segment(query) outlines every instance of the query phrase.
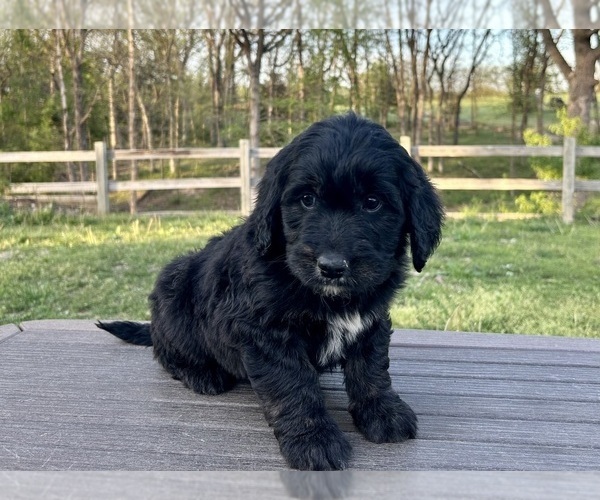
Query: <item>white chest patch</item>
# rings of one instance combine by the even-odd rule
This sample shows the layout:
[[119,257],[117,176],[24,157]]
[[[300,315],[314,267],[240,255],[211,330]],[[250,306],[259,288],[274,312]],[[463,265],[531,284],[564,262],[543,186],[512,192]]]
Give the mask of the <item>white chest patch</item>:
[[361,332],[371,326],[372,322],[372,318],[368,316],[362,317],[357,313],[351,314],[331,316],[328,321],[327,339],[323,345],[319,353],[319,364],[323,366],[332,361],[339,359],[343,351],[344,346],[351,345],[356,339]]

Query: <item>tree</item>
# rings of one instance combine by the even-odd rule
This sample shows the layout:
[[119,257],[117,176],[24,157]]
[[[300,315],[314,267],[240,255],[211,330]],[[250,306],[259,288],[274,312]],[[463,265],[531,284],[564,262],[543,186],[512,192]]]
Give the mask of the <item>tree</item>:
[[[249,104],[250,112],[249,139],[251,148],[258,148],[260,144],[260,77],[263,60],[264,55],[278,48],[293,30],[288,29],[268,32],[263,29],[251,30],[242,29],[238,30],[230,30],[240,48],[245,59],[249,78],[249,86],[250,100]],[[253,168],[253,177],[258,178],[259,162],[254,157]]]
[[529,127],[529,116],[533,110],[537,110],[538,122],[538,133],[543,133],[542,110],[541,106],[543,100],[548,60],[540,35],[536,30],[514,30],[511,34],[513,46],[513,63],[510,77],[511,83],[509,91],[513,118],[513,137],[517,137],[516,123],[517,113],[521,113],[521,117],[518,136],[519,140],[523,139],[525,130]]
[[[398,29],[394,33],[390,30],[385,30],[386,53],[392,67],[393,73],[397,115],[401,135],[406,135],[408,128],[406,87],[405,66],[403,54],[403,30]],[[398,50],[396,51],[391,41],[395,34]]]
[[[52,72],[55,77],[59,91],[61,110],[61,120],[63,136],[63,142],[64,150],[66,151],[71,149],[71,144],[69,126],[69,116],[67,102],[66,88],[64,75],[62,67],[62,44],[61,37],[57,30],[53,30],[53,34],[55,51],[55,60],[52,66]],[[67,163],[67,173],[69,181],[74,182],[74,178],[73,167],[72,163]]]
[[[559,69],[568,84],[569,101],[567,111],[570,117],[579,117],[587,127],[590,123],[591,110],[596,100],[595,87],[598,82],[595,78],[596,65],[600,58],[600,38],[598,29],[588,29],[598,23],[594,19],[597,14],[598,2],[594,0],[570,0],[575,28],[570,30],[571,38],[570,42],[574,56],[574,65],[570,64],[564,54],[564,50],[559,45],[559,39],[563,37],[564,32],[557,32],[546,29],[540,30],[549,56]],[[560,28],[557,15],[559,9],[549,0],[539,0],[541,5],[544,24],[554,28]]]
[[[432,62],[433,73],[437,78],[437,104],[434,121],[433,134],[436,144],[442,144],[443,142],[445,121],[448,113],[448,107],[452,82],[454,81],[457,69],[459,68],[459,60],[463,54],[460,48],[465,35],[465,30],[436,30],[435,36],[432,36],[430,55]],[[439,158],[438,163],[438,168],[440,172],[443,170],[443,158]]]
[[[128,54],[128,63],[127,67],[128,83],[128,140],[130,149],[135,149],[135,110],[136,102],[135,59],[135,41],[133,31],[133,11],[132,0],[128,0],[127,4],[128,20],[127,38]],[[131,191],[130,202],[130,213],[134,214],[137,210],[137,195],[136,191]],[[138,168],[137,163],[134,159],[131,163],[131,181],[136,181],[138,177]]]
[[208,48],[208,64],[210,76],[211,94],[212,116],[210,134],[211,132],[211,143],[219,147],[223,147],[223,139],[222,134],[224,109],[225,83],[224,79],[226,50],[226,41],[230,35],[228,31],[216,29],[203,30],[203,36]]
[[488,29],[482,32],[476,30],[472,32],[472,40],[473,48],[470,62],[463,85],[459,90],[456,97],[454,123],[453,144],[458,144],[461,107],[462,100],[465,96],[471,84],[476,69],[481,65],[490,46],[491,38],[491,30]]
[[572,38],[572,43],[575,59],[573,67],[569,64],[558,46],[558,37],[555,38],[549,29],[541,30],[547,52],[562,74],[567,82],[569,99],[567,111],[570,117],[579,117],[586,126],[590,125],[591,109],[596,100],[595,87],[598,82],[595,78],[596,65],[600,57],[600,39],[598,35],[598,30],[576,29],[571,30]]
[[349,100],[349,108],[357,112],[360,112],[360,103],[361,99],[360,92],[359,69],[358,66],[359,62],[358,55],[359,49],[364,37],[364,30],[351,29],[353,30],[335,30],[335,40],[341,54],[343,65],[347,70],[350,85]]

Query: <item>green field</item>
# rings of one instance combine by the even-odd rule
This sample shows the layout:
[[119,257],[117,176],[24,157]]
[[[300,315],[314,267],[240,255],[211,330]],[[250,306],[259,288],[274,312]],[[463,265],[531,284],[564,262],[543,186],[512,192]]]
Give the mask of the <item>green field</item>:
[[[568,227],[551,217],[537,220],[503,222],[472,219],[447,222],[441,246],[421,274],[411,273],[407,286],[394,303],[391,314],[395,327],[600,337],[600,225],[582,220]],[[210,236],[220,233],[239,221],[235,216],[216,213],[177,218],[110,216],[105,219],[58,216],[51,213],[20,217],[6,210],[0,217],[0,325],[34,319],[65,318],[105,318],[148,319],[147,296],[161,267],[176,255],[202,247]]]

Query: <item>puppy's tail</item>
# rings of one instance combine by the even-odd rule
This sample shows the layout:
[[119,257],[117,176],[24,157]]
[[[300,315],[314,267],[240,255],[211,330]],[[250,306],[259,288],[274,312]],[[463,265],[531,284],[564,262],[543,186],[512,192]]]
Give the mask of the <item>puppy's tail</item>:
[[148,346],[153,346],[152,342],[149,323],[139,323],[127,321],[118,321],[106,323],[98,321],[96,326],[110,333],[124,341],[135,345]]

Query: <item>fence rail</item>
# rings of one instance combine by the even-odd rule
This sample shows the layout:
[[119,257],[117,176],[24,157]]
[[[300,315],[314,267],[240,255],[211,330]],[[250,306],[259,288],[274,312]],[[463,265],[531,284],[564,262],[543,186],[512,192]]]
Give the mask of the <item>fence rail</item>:
[[[252,157],[264,159],[273,157],[281,148],[265,148],[251,149],[248,140],[240,140],[238,148],[190,148],[147,150],[107,150],[105,142],[96,142],[92,151],[10,152],[0,153],[0,163],[71,162],[96,162],[96,182],[60,182],[11,184],[8,191],[9,195],[31,195],[92,194],[97,198],[98,213],[102,215],[110,211],[109,196],[110,192],[188,189],[234,188],[240,190],[240,205],[242,214],[248,215],[252,209],[252,196],[251,161]],[[563,157],[563,180],[546,181],[534,179],[504,178],[434,178],[433,183],[441,190],[562,191],[563,220],[569,224],[574,219],[574,193],[580,191],[600,192],[600,180],[577,180],[574,175],[577,157],[589,157],[600,158],[600,147],[588,146],[577,146],[574,138],[565,138],[563,146],[520,146],[516,145],[468,146],[411,145],[410,138],[402,136],[400,142],[411,155],[421,158],[495,157]],[[219,159],[224,158],[239,159],[239,176],[202,178],[122,181],[108,179],[108,166],[110,161],[190,159]]]
[[413,146],[409,137],[403,136],[400,141],[403,146],[411,155],[419,158],[486,157],[563,157],[563,171],[562,180],[548,181],[533,179],[501,178],[435,178],[434,183],[438,189],[443,190],[554,191],[562,191],[562,217],[564,222],[572,224],[574,217],[574,209],[575,192],[581,191],[594,192],[600,192],[600,181],[592,180],[576,180],[575,169],[578,157],[591,157],[600,158],[600,147],[590,146],[577,146],[575,138],[566,137],[562,146],[522,146],[518,145],[466,146],[424,145]]
[[[95,142],[93,151],[12,152],[0,153],[0,163],[70,162],[94,162],[96,166],[96,182],[34,182],[11,184],[8,190],[9,195],[89,194],[94,194],[97,200],[98,214],[103,215],[110,211],[109,196],[110,192],[192,189],[233,188],[240,190],[240,209],[243,215],[248,215],[252,208],[251,181],[249,172],[251,152],[248,140],[240,140],[238,148],[189,148],[146,150],[108,150],[104,142]],[[143,180],[128,181],[108,180],[108,163],[114,161],[189,159],[239,159],[239,176],[229,177]],[[271,157],[264,151],[270,151],[274,155],[279,149],[265,148],[256,156]]]

